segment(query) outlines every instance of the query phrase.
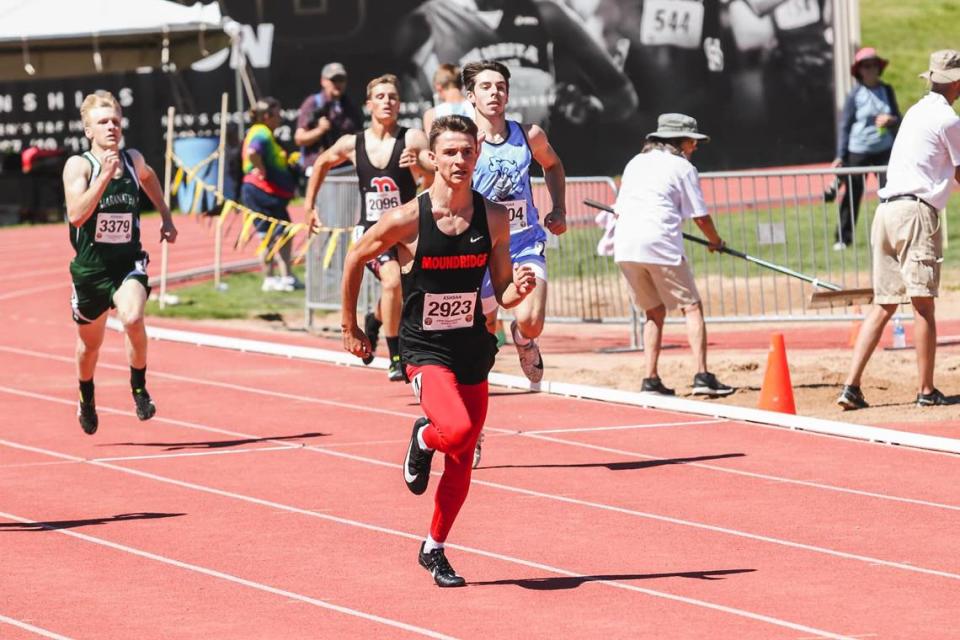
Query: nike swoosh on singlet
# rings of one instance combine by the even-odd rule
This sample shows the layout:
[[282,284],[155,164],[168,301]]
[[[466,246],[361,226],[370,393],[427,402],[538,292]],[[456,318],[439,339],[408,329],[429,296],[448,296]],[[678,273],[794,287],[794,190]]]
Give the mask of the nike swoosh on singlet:
[[469,239],[470,244],[471,243],[475,243],[483,239],[483,238],[482,234],[481,236],[473,237]]

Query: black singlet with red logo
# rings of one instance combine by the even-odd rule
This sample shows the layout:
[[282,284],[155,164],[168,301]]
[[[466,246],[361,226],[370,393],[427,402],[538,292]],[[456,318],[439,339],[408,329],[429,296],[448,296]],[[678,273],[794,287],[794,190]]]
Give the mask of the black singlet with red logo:
[[449,368],[461,384],[479,384],[486,380],[497,352],[496,338],[486,330],[485,319],[479,304],[479,292],[490,257],[492,247],[483,196],[473,191],[474,212],[468,229],[459,235],[448,235],[440,231],[434,218],[429,192],[419,196],[419,235],[412,268],[401,276],[403,305],[399,334],[402,360],[411,365],[435,364]]
[[356,154],[356,167],[361,198],[361,208],[359,225],[366,230],[378,221],[383,212],[396,207],[416,197],[417,187],[410,169],[399,167],[399,160],[405,145],[404,139],[407,129],[402,127],[397,130],[393,150],[385,169],[381,169],[374,166],[370,161],[365,148],[365,130],[357,135],[355,150]]

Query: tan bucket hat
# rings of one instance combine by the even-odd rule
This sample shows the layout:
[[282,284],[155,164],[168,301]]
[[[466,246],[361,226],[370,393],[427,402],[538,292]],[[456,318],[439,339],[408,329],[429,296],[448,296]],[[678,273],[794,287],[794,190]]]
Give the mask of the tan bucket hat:
[[688,138],[707,142],[711,141],[708,135],[703,134],[698,131],[698,125],[696,119],[687,115],[678,113],[665,113],[658,116],[657,127],[657,131],[651,133],[647,135],[647,139],[654,138],[666,139],[677,138]]
[[930,57],[929,70],[919,76],[935,83],[943,84],[960,81],[960,52],[950,49],[933,52]]

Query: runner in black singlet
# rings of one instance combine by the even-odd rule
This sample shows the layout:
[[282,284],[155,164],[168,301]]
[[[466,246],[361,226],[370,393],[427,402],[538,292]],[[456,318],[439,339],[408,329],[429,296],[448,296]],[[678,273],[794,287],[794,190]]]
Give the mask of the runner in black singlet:
[[496,297],[501,306],[515,307],[536,287],[536,278],[530,267],[511,268],[509,249],[509,215],[506,207],[487,201],[470,186],[478,155],[477,126],[464,116],[445,116],[435,120],[430,133],[430,147],[437,167],[436,178],[430,190],[397,209],[387,212],[353,247],[345,260],[342,299],[342,326],[345,349],[362,358],[370,353],[370,342],[357,325],[356,308],[364,262],[395,247],[403,274],[403,305],[400,337],[402,355],[425,416],[415,422],[402,472],[409,491],[418,495],[426,492],[433,453],[440,450],[445,456],[444,470],[436,491],[435,507],[428,536],[420,547],[419,562],[441,587],[464,586],[465,580],[456,574],[445,557],[444,542],[468,493],[474,447],[486,416],[488,397],[487,377],[496,353],[495,338],[486,330],[479,297],[484,271],[490,269]]
[[[356,166],[360,193],[360,218],[354,234],[354,241],[378,221],[383,213],[413,199],[416,194],[416,177],[433,171],[426,154],[427,139],[423,131],[399,127],[397,123],[400,101],[396,76],[385,75],[373,79],[367,86],[367,105],[372,117],[371,127],[359,134],[342,136],[332,147],[322,153],[314,163],[305,196],[305,202],[316,202],[316,194],[330,169],[349,160]],[[365,328],[372,347],[370,354],[364,358],[365,365],[372,362],[380,327],[384,325],[390,360],[388,375],[391,381],[403,380],[398,338],[401,302],[400,270],[394,252],[384,252],[370,260],[367,266],[381,282],[381,298],[375,311],[365,315]],[[319,220],[319,213],[314,207],[308,217],[308,226],[315,230]]]

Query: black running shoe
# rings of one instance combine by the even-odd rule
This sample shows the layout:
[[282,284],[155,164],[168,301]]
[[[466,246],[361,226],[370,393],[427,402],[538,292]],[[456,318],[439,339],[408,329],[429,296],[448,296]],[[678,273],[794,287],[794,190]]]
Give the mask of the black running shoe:
[[98,428],[98,416],[94,402],[88,403],[80,401],[78,405],[78,409],[77,414],[80,425],[85,433],[89,435],[95,434]]
[[704,395],[714,397],[723,397],[734,393],[735,389],[718,381],[714,374],[707,372],[696,373],[694,379],[692,393],[695,395]]
[[373,312],[368,312],[365,317],[364,324],[364,331],[370,343],[370,355],[362,360],[365,365],[369,365],[373,361],[376,350],[379,337],[379,333],[382,323],[378,320]]
[[421,544],[418,558],[419,564],[431,573],[437,586],[445,588],[452,587],[461,587],[466,585],[466,581],[453,570],[445,556],[444,549],[442,548],[435,549],[429,552],[424,552],[425,542]]
[[404,376],[402,368],[401,360],[399,355],[394,355],[391,359],[388,371],[388,378],[391,382],[404,380]]
[[653,393],[666,396],[675,396],[675,390],[665,387],[659,377],[652,377],[642,379],[641,392]]
[[[851,385],[844,385],[840,395],[835,402],[845,410],[853,410],[866,408],[869,406],[865,399],[859,386]],[[919,395],[918,397],[918,405],[919,403]]]
[[137,417],[142,421],[148,420],[154,416],[156,412],[156,407],[146,389],[142,389],[133,393]]
[[416,495],[420,495],[425,492],[428,484],[432,459],[434,451],[421,448],[417,436],[420,429],[430,422],[425,417],[417,420],[414,425],[412,435],[403,466],[403,473],[405,482],[409,490]]
[[948,405],[952,403],[937,389],[935,387],[932,392],[928,394],[918,394],[916,400],[916,405],[919,407]]

